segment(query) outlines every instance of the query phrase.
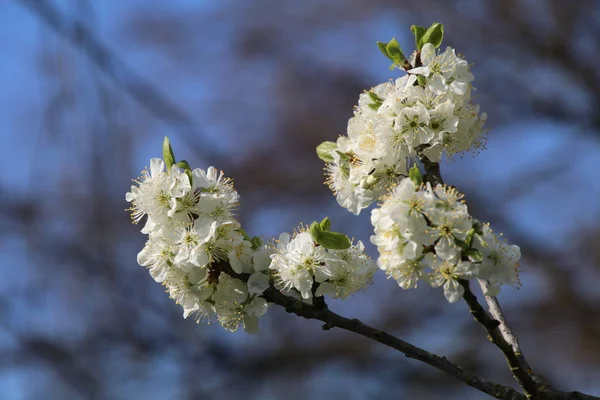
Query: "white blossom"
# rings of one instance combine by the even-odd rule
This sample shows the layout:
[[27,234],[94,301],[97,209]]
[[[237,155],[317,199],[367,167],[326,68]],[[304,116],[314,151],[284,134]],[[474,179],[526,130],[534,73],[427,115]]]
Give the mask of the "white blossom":
[[[471,82],[473,78],[467,62],[461,58],[450,47],[439,55],[431,44],[425,44],[420,54],[421,66],[408,70],[408,75],[391,82],[385,82],[360,95],[353,117],[348,121],[347,134],[337,139],[337,148],[330,153],[333,158],[326,166],[326,182],[334,193],[339,204],[355,214],[372,204],[405,177],[410,160],[425,156],[433,162],[439,162],[444,154],[451,157],[457,153],[483,146],[485,114],[479,115],[479,107],[471,102]],[[418,84],[417,75],[424,76],[423,86]]]
[[484,225],[480,234],[476,233],[479,223],[474,221],[468,213],[467,206],[462,202],[463,195],[451,187],[439,184],[433,188],[429,183],[417,186],[407,177],[387,194],[380,208],[372,210],[371,219],[375,232],[370,241],[377,246],[379,252],[378,267],[405,289],[416,288],[422,279],[434,287],[443,287],[445,297],[451,302],[455,302],[463,296],[464,289],[459,280],[478,278],[490,280],[491,286],[488,294],[495,295],[502,284],[518,285],[517,267],[520,254],[518,247],[508,245],[492,233],[488,225]]

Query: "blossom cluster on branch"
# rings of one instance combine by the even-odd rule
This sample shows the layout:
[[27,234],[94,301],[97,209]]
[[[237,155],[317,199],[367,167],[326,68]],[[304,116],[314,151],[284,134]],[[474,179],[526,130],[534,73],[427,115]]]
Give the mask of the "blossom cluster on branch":
[[[408,74],[391,82],[380,84],[360,95],[354,115],[349,121],[347,135],[317,146],[317,155],[326,162],[326,180],[340,205],[355,214],[379,200],[370,217],[375,232],[370,239],[377,248],[379,256],[376,263],[367,255],[363,243],[331,230],[331,221],[327,218],[267,241],[247,235],[233,214],[240,200],[231,180],[213,168],[192,170],[186,161],[176,162],[169,140],[165,137],[162,159],[154,158],[126,195],[134,223],[146,220],[141,231],[149,237],[136,259],[183,309],[184,318],[192,316],[196,321],[218,322],[230,332],[242,327],[249,332],[257,332],[260,318],[265,315],[272,302],[299,316],[325,322],[324,329],[342,328],[375,340],[454,376],[472,387],[499,399],[594,398],[577,392],[567,393],[554,391],[530,368],[494,297],[503,285],[520,286],[518,271],[520,250],[470,215],[462,194],[453,187],[443,183],[439,171],[440,159],[483,146],[485,116],[471,100],[473,78],[468,63],[451,48],[439,51],[443,36],[443,25],[435,23],[428,28],[412,25],[411,30],[415,36],[416,51],[407,59],[395,39],[378,45],[383,54],[393,61],[393,67],[404,70]],[[339,316],[328,309],[323,297],[344,299],[370,284],[378,267],[405,289],[416,288],[420,281],[442,288],[446,299],[452,303],[464,299],[474,319],[484,327],[491,342],[501,350],[514,377],[524,391],[524,396],[510,388],[484,380],[449,361],[360,322]],[[491,312],[486,312],[472,291],[468,281],[479,279]]]
[[420,280],[424,280],[434,287],[443,287],[444,294],[449,302],[456,302],[462,298],[464,289],[459,280],[477,278],[489,280],[490,285],[486,295],[496,296],[502,284],[518,285],[518,261],[521,253],[517,246],[509,245],[493,233],[488,225],[483,225],[469,215],[467,207],[462,200],[463,196],[454,188],[439,183],[433,188],[430,183],[423,184],[417,179],[404,178],[388,195],[384,196],[382,205],[372,211],[371,219],[375,233],[370,240],[377,246],[379,253],[378,265],[404,289],[415,288]]
[[482,145],[483,130],[486,114],[479,114],[479,107],[471,102],[471,82],[473,78],[467,62],[458,56],[450,46],[440,55],[432,43],[427,43],[402,65],[408,74],[391,82],[382,83],[361,94],[353,116],[348,123],[347,135],[339,137],[336,143],[326,142],[320,146],[320,154],[327,162],[327,183],[335,194],[338,204],[356,214],[374,202],[407,174],[410,162],[420,156],[426,156],[431,162],[439,162],[443,154],[451,155]]
[[[247,332],[255,332],[258,328],[258,319],[266,313],[268,305],[262,294],[272,284],[287,295],[311,302],[313,297],[327,295],[333,298],[345,298],[370,283],[375,269],[375,262],[365,254],[363,245],[360,241],[354,244],[343,234],[330,231],[330,223],[327,218],[319,224],[313,223],[312,233],[303,228],[292,236],[284,232],[278,239],[263,244],[259,237],[249,238],[233,214],[239,202],[239,196],[230,180],[214,168],[191,170],[185,161],[175,164],[172,150],[166,138],[164,155],[166,162],[157,158],[150,160],[150,169],[144,171],[125,199],[133,204],[130,209],[135,224],[147,217],[142,232],[148,235],[148,240],[137,258],[139,264],[148,268],[153,279],[165,286],[171,298],[182,306],[184,318],[191,316],[198,321],[218,321],[226,330],[235,331],[242,325]],[[220,267],[224,260],[234,273],[229,274]],[[247,277],[239,280],[234,274]]]

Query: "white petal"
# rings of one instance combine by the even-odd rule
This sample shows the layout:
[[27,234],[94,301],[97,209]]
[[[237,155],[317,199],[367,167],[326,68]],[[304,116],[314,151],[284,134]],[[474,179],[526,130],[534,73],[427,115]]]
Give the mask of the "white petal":
[[269,286],[269,277],[262,273],[258,272],[251,275],[247,282],[248,288],[248,292],[252,294],[262,294]]

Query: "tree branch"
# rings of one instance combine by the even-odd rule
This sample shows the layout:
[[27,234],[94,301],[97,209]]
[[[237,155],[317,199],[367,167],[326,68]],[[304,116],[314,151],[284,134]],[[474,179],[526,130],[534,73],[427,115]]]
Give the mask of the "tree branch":
[[[262,295],[269,303],[273,303],[282,307],[288,312],[304,318],[318,320],[324,322],[323,329],[328,330],[335,327],[355,333],[376,341],[401,352],[407,357],[420,361],[448,374],[472,387],[481,391],[495,398],[503,400],[526,400],[525,396],[514,389],[486,380],[466,370],[451,362],[445,357],[436,355],[382,331],[367,325],[356,319],[349,319],[330,311],[323,300],[315,304],[308,304],[285,295],[271,285]],[[250,274],[236,274],[227,262],[221,261],[213,264],[213,268],[246,282]]]
[[[460,281],[465,290],[464,299],[467,303],[472,315],[488,332],[488,339],[502,351],[506,359],[512,374],[519,384],[525,391],[527,398],[536,399],[590,400],[600,398],[577,392],[563,392],[557,391],[550,387],[531,369],[524,356],[517,339],[507,323],[499,303],[495,297],[485,296],[488,306],[493,317],[488,314],[479,303],[470,288],[468,281]],[[444,184],[440,170],[439,163],[433,163],[426,157],[420,155],[420,159],[427,174],[422,178],[433,185]],[[480,279],[480,284],[484,294],[487,290],[489,282]]]
[[500,332],[499,328],[500,322],[492,318],[481,305],[471,290],[469,281],[463,280],[459,280],[460,283],[464,289],[464,294],[463,298],[468,305],[471,313],[475,319],[488,332],[488,340],[498,347],[504,355],[511,372],[519,384],[524,390],[528,398],[538,398],[539,391],[538,386],[530,375],[531,370],[526,370],[520,359],[516,355],[512,347],[504,338]]

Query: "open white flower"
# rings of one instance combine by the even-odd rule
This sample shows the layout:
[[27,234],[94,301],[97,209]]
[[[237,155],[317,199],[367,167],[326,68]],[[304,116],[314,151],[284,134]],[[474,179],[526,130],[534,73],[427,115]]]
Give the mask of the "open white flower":
[[448,46],[443,53],[437,55],[435,47],[430,43],[426,43],[421,50],[421,58],[422,66],[407,71],[412,74],[417,74],[425,76],[427,85],[434,94],[444,94],[449,91],[451,91],[459,95],[465,94],[469,89],[470,82],[473,80],[473,76],[469,71],[469,67],[467,62],[456,55],[454,49]]
[[459,283],[459,279],[471,279],[477,275],[477,266],[469,262],[460,261],[459,252],[453,254],[449,253],[445,254],[446,258],[438,258],[434,261],[433,270],[429,275],[429,280],[432,287],[438,287],[443,286],[444,294],[447,300],[451,303],[455,303],[463,297],[464,291],[463,286]]

